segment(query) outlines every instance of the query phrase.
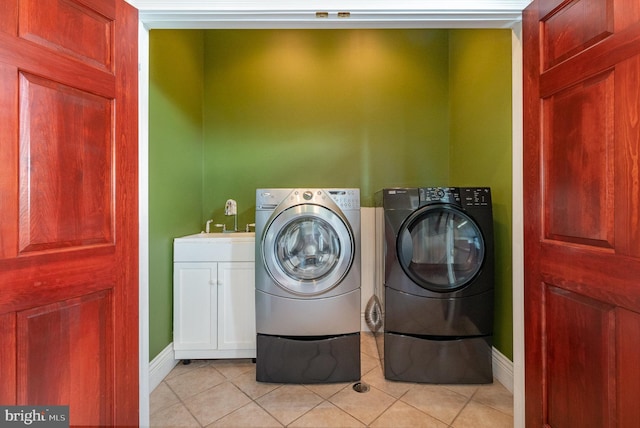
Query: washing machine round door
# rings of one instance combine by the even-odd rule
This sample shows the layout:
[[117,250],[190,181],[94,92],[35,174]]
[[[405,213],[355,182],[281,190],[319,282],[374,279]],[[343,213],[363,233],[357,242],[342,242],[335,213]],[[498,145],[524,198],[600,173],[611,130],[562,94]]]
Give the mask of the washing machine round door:
[[338,214],[323,206],[307,204],[292,207],[281,212],[269,225],[265,232],[263,240],[263,252],[264,262],[270,275],[277,284],[289,292],[302,295],[315,295],[324,293],[339,284],[351,267],[354,256],[354,239],[350,228]]
[[397,241],[397,252],[400,263],[406,274],[418,285],[429,290],[439,292],[450,292],[460,289],[473,280],[481,270],[485,256],[485,242],[481,231],[473,219],[461,210],[448,205],[437,205],[421,208],[407,218],[400,230]]

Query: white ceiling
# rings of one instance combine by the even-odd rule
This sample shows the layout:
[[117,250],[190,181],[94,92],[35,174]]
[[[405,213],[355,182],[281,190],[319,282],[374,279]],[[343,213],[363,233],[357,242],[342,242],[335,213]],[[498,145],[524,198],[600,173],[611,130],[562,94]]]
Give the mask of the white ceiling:
[[[126,0],[140,10],[140,19],[147,28],[188,28],[192,29],[209,28],[511,28],[521,20],[521,12],[532,0],[316,0],[240,0]],[[326,12],[328,17],[318,17],[316,12]],[[340,12],[348,12],[349,17],[338,17]]]

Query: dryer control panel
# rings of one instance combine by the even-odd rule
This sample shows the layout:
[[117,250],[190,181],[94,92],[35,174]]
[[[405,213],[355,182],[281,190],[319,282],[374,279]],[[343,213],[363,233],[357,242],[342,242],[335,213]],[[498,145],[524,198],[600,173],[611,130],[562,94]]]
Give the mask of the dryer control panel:
[[491,192],[489,187],[428,187],[426,188],[420,188],[420,198],[421,204],[434,202],[455,204],[467,207],[480,207],[491,206]]
[[459,189],[452,187],[449,188],[445,187],[431,187],[427,188],[420,188],[420,198],[421,202],[438,202],[445,203],[460,204],[461,199]]
[[464,206],[475,206],[480,207],[491,206],[491,195],[490,188],[486,187],[480,187],[476,188],[462,188],[460,189]]

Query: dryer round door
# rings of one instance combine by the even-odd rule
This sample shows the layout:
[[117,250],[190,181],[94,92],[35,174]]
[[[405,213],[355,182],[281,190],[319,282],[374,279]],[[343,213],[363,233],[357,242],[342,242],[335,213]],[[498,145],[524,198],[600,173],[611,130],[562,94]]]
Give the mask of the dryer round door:
[[407,275],[417,284],[426,289],[437,292],[451,292],[462,288],[474,279],[481,270],[485,256],[485,241],[480,229],[472,218],[462,211],[449,205],[434,205],[419,209],[409,216],[400,229],[397,240],[397,253],[400,264]]
[[338,285],[349,271],[354,257],[354,239],[350,228],[338,214],[323,206],[308,204],[303,204],[286,209],[276,216],[266,229],[263,239],[263,257],[266,268],[273,280],[286,291],[300,295],[315,295],[324,293]]

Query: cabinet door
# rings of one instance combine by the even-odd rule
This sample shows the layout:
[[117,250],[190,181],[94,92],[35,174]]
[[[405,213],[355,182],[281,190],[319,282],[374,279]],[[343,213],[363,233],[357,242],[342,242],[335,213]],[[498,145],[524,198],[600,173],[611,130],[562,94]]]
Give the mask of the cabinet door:
[[218,304],[217,283],[217,263],[174,263],[174,350],[195,350],[216,349],[218,340],[217,333],[217,308]]
[[218,320],[218,343],[219,349],[255,349],[256,345],[255,310],[255,271],[253,262],[230,262],[226,263],[219,263],[218,309],[219,313]]

